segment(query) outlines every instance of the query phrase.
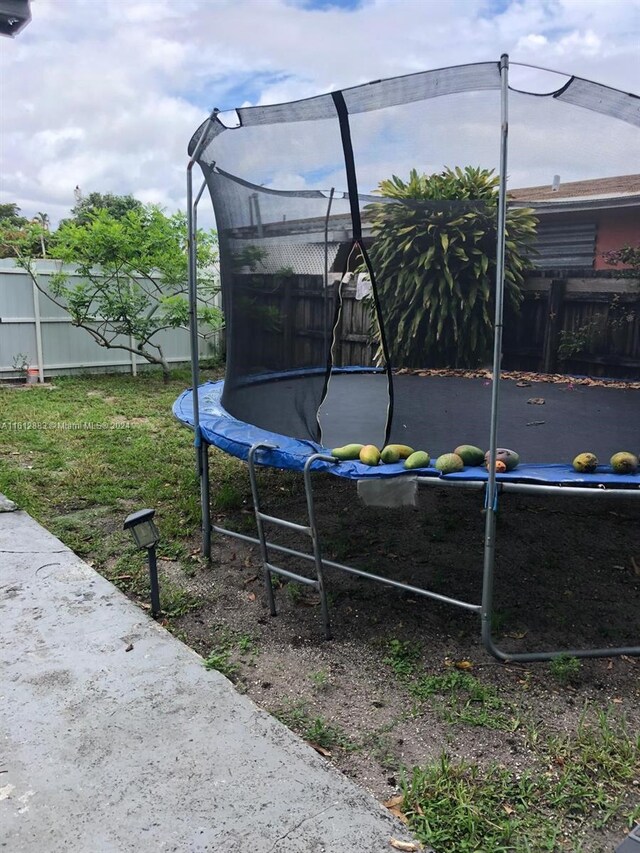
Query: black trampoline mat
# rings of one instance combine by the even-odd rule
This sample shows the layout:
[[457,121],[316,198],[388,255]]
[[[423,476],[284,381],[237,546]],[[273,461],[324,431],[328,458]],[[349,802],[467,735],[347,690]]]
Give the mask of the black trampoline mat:
[[[523,463],[570,463],[579,452],[594,452],[603,464],[616,452],[626,450],[636,453],[640,452],[640,389],[536,382],[521,388],[514,380],[500,381],[498,445],[518,451]],[[426,450],[433,456],[451,451],[460,444],[473,444],[485,449],[489,443],[492,382],[484,378],[409,375],[394,375],[394,413],[390,441]],[[343,373],[333,375],[320,414],[323,446],[334,447],[348,443],[371,443],[382,446],[387,412],[386,377],[380,374]],[[250,397],[252,411],[260,413],[256,426],[296,438],[309,438],[306,432],[293,436],[290,429],[296,396],[304,379],[288,378],[245,386],[241,393]]]

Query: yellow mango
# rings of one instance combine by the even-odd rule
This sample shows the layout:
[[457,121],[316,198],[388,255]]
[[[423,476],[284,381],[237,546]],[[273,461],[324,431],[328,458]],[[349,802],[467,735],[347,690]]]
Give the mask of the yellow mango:
[[366,445],[359,451],[359,458],[362,463],[371,466],[376,466],[379,464],[381,456],[379,449],[373,445]]

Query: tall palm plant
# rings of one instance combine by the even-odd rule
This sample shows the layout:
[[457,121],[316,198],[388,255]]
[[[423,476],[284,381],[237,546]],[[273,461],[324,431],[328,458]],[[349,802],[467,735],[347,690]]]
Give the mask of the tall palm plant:
[[[378,192],[386,200],[366,206],[365,213],[372,225],[373,241],[369,254],[376,281],[393,367],[447,366],[452,367],[474,367],[486,361],[491,351],[493,336],[493,317],[496,263],[498,179],[491,170],[469,167],[458,167],[429,175],[412,170],[407,183],[396,176],[379,183]],[[507,212],[505,266],[505,304],[507,311],[517,311],[522,300],[521,287],[529,263],[525,254],[535,237],[536,219],[530,209],[512,209]]]

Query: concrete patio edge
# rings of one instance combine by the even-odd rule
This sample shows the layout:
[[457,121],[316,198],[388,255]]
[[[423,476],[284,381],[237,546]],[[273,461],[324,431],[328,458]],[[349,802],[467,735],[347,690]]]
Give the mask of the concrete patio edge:
[[2,709],[0,721],[3,749],[0,759],[0,848],[12,853],[145,851],[236,851],[240,853],[331,853],[344,850],[366,853],[390,853],[390,839],[411,840],[406,831],[376,800],[333,768],[290,731],[240,693],[220,673],[205,670],[200,657],[156,623],[25,512],[0,513],[0,645]]

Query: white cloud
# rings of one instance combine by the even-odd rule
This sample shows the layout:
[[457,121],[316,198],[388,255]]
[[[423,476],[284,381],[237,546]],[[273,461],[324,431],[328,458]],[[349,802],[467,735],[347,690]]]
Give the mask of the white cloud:
[[[18,202],[26,216],[47,209],[54,220],[74,205],[73,188],[134,194],[143,201],[157,202],[172,210],[184,206],[186,149],[190,137],[212,107],[233,108],[245,101],[263,104],[297,99],[382,77],[471,62],[495,61],[506,51],[512,60],[552,67],[629,91],[640,92],[640,69],[637,54],[640,20],[640,0],[506,0],[452,0],[444,4],[427,0],[365,0],[356,11],[306,9],[281,0],[59,0],[33,0],[31,24],[14,40],[3,41],[0,62],[2,117],[1,200]],[[284,150],[278,170],[291,181],[301,181],[299,170],[287,164]],[[303,152],[306,167],[312,152]]]

